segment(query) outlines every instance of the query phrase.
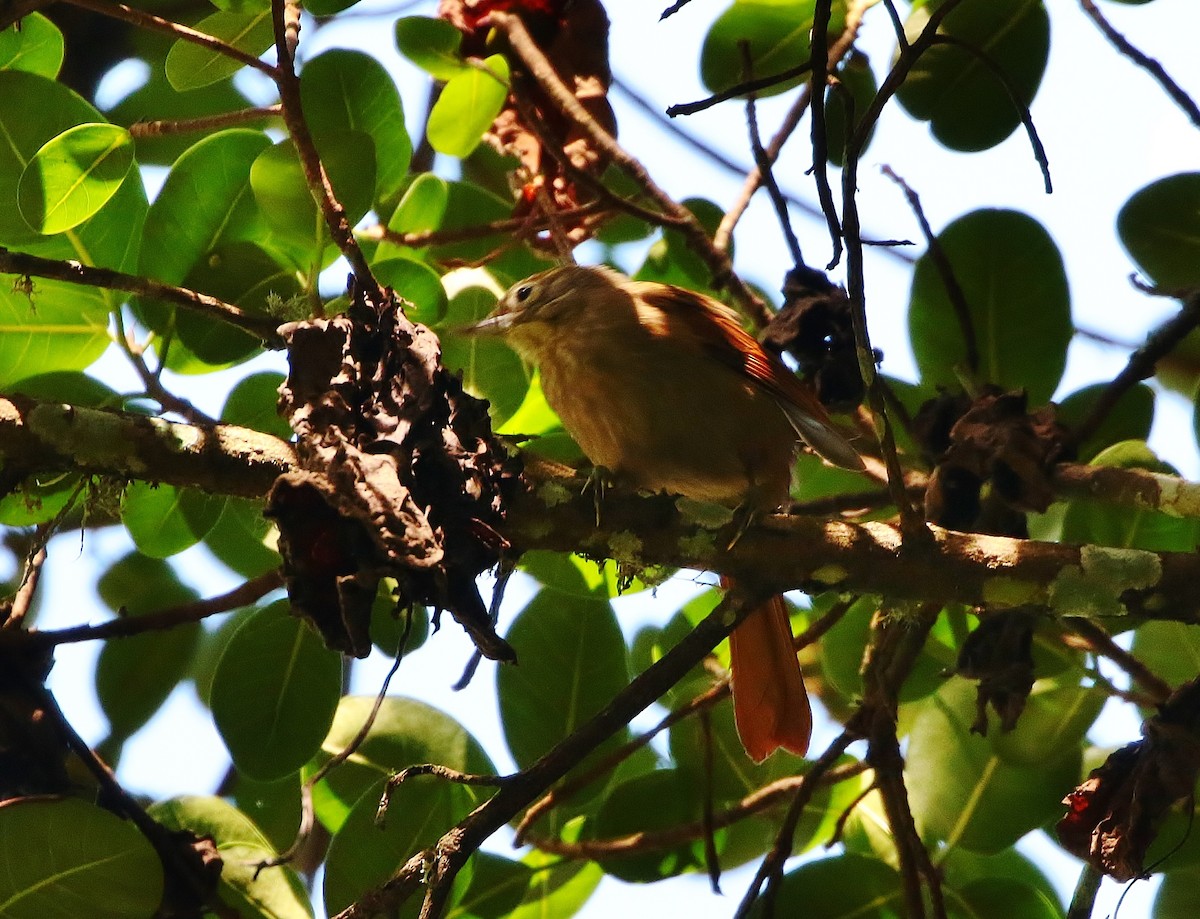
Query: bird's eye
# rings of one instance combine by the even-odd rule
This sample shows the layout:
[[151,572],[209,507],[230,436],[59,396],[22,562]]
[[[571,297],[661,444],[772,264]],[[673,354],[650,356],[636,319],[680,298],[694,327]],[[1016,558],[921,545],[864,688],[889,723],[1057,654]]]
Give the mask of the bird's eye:
[[520,303],[527,301],[534,291],[533,285],[523,285],[515,291],[515,299]]

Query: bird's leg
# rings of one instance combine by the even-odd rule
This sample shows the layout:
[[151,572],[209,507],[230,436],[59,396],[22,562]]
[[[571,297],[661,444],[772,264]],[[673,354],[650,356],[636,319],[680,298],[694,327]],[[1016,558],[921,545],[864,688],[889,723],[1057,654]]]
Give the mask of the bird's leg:
[[617,482],[617,477],[612,471],[600,465],[592,467],[585,480],[583,491],[591,490],[593,494],[596,524],[599,528],[601,517],[601,507],[606,489],[613,485]]

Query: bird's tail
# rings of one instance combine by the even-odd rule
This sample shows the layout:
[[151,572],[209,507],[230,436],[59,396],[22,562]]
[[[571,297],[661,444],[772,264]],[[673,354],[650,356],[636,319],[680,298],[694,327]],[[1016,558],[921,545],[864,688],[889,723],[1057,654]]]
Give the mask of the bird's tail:
[[[808,749],[812,727],[811,707],[792,641],[792,634],[786,606],[782,596],[776,595],[748,615],[730,635],[732,690],[736,727],[743,746],[750,757],[758,763],[781,747],[797,755],[804,755]],[[722,578],[723,586],[729,586],[729,581]]]

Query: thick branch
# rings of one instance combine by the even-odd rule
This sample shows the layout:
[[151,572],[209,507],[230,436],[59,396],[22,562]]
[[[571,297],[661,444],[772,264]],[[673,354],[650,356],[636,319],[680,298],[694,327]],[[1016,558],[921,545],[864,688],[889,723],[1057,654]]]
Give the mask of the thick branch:
[[33,472],[77,472],[197,487],[217,494],[262,497],[278,475],[292,468],[295,462],[292,446],[270,435],[228,424],[207,428],[128,413],[118,413],[36,401],[25,396],[0,396],[0,454],[5,462]]
[[[604,529],[597,529],[594,496],[580,480],[538,475],[533,489],[510,506],[505,534],[517,550],[540,549],[584,552],[593,556],[717,571],[772,590],[835,590],[945,603],[1045,606],[1061,614],[1095,619],[1133,614],[1200,623],[1200,555],[1071,545],[954,532],[931,526],[929,540],[904,546],[897,526],[781,515],[764,518],[742,533],[736,521],[716,530],[704,527],[666,496],[647,497],[609,489],[601,511]],[[207,428],[127,414],[71,407],[12,396],[0,398],[0,454],[30,473],[71,471],[187,485],[222,494],[262,496],[278,475],[294,468],[292,446],[269,435],[225,424]],[[1200,486],[1142,471],[1059,466],[1058,480],[1076,482],[1116,482],[1111,487],[1085,486],[1097,498],[1125,498],[1134,505],[1200,516]],[[1132,480],[1148,483],[1142,491],[1125,487]],[[611,534],[620,534],[619,549],[610,544]]]

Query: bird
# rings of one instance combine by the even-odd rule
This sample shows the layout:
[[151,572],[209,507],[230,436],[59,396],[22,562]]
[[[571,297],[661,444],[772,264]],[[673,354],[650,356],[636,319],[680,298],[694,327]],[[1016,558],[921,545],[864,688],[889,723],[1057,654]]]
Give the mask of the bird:
[[[850,469],[863,469],[861,456],[834,425],[813,391],[743,328],[735,312],[711,297],[675,285],[635,280],[604,266],[563,265],[514,283],[489,315],[469,328],[469,333],[500,336],[526,361],[538,367],[546,400],[590,462],[616,480],[641,490],[669,493],[756,513],[776,511],[788,501],[795,457],[802,440],[828,462]],[[759,762],[781,747],[802,757],[807,752],[812,728],[811,710],[783,597],[775,596],[752,611],[730,635],[731,679],[736,729],[748,756]]]

